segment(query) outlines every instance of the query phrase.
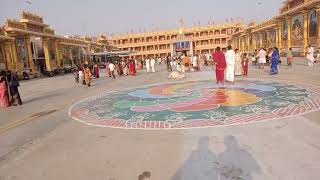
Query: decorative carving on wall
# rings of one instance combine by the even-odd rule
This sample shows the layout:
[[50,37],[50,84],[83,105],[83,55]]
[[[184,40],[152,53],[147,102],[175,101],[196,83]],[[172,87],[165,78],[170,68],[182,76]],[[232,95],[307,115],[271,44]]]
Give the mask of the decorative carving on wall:
[[6,19],[5,26],[5,28],[13,28],[25,30],[26,28],[26,26],[22,23],[21,23],[18,21],[14,19]]
[[41,23],[43,23],[43,17],[40,16],[26,11],[22,11],[21,15],[21,19],[25,19],[36,22]]

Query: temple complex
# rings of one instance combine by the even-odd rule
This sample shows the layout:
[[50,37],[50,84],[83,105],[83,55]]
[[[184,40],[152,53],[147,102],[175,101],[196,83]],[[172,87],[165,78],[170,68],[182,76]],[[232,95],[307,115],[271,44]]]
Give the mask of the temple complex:
[[119,36],[114,36],[108,37],[110,44],[117,47],[122,50],[127,50],[134,52],[125,58],[141,59],[153,57],[163,57],[176,55],[183,54],[189,55],[202,54],[214,52],[214,49],[219,46],[223,49],[227,48],[228,42],[233,34],[243,29],[243,24],[241,20],[239,21],[217,25],[200,26],[196,26],[189,28],[184,28],[181,22],[179,29],[172,30],[168,31],[150,32],[134,34],[130,34]]
[[140,33],[129,33],[125,35],[109,36],[100,35],[99,37],[63,36],[56,35],[53,29],[48,25],[44,23],[43,17],[28,12],[22,11],[20,20],[6,19],[4,26],[0,26],[0,70],[10,70],[17,71],[19,75],[25,72],[36,75],[40,73],[44,74],[53,72],[58,69],[71,68],[81,63],[87,62],[92,62],[94,54],[102,54],[113,48],[129,53],[123,55],[123,60],[134,59],[140,59],[171,56],[184,54],[189,55],[212,53],[218,45],[224,50],[230,44],[242,51],[252,52],[253,50],[261,48],[278,47],[282,53],[286,53],[287,49],[292,48],[295,56],[304,56],[306,51],[306,47],[310,44],[316,47],[320,45],[319,16],[320,0],[286,0],[280,8],[278,15],[272,18],[259,23],[252,21],[246,27],[241,20],[234,21],[218,25],[196,26],[186,28],[183,24],[183,20],[181,18],[179,28],[171,30]]
[[86,37],[83,38],[75,36],[69,37],[56,35],[53,29],[46,25],[42,17],[28,12],[23,11],[21,14],[21,18],[19,21],[14,19],[6,19],[4,27],[0,27],[0,70],[9,70],[16,71],[20,76],[24,72],[34,75],[38,75],[39,73],[51,75],[56,69],[70,68],[82,63],[90,60],[90,53],[102,52],[110,47],[105,36],[99,36],[98,38]]
[[233,35],[229,43],[243,51],[251,51],[262,47],[267,48],[277,46],[281,52],[285,52],[291,47],[296,56],[304,56],[306,52],[306,47],[310,44],[315,47],[319,47],[320,41],[320,30],[319,16],[320,0],[286,0],[281,7],[277,16],[260,23],[251,22],[249,25]]

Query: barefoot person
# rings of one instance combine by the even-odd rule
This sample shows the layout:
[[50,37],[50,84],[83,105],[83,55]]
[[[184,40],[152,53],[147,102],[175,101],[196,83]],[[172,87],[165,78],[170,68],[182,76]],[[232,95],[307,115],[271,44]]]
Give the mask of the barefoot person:
[[216,68],[216,82],[217,84],[222,83],[223,85],[224,81],[224,74],[226,66],[226,63],[225,56],[221,50],[221,48],[219,47],[217,47],[215,53],[211,56],[213,56],[213,58]]
[[235,70],[235,75],[237,76],[241,76],[243,73],[242,65],[241,52],[240,54],[239,49],[236,49],[235,51],[236,55]]
[[246,78],[248,76],[248,72],[249,60],[247,53],[244,53],[242,59],[242,61],[243,73]]
[[6,72],[5,71],[1,71],[0,78],[0,108],[2,108],[9,107],[10,105],[9,101],[8,86],[6,75]]
[[20,85],[18,77],[16,73],[14,74],[11,73],[11,71],[8,71],[7,75],[7,79],[9,84],[10,93],[11,97],[11,105],[15,106],[22,105],[22,101],[20,96],[19,89]]
[[225,53],[226,62],[227,66],[226,71],[226,81],[234,84],[235,68],[235,63],[236,55],[230,44],[227,49],[229,50]]
[[307,48],[307,53],[306,57],[308,64],[308,66],[313,67],[314,65],[314,49],[311,45],[310,43],[309,46]]

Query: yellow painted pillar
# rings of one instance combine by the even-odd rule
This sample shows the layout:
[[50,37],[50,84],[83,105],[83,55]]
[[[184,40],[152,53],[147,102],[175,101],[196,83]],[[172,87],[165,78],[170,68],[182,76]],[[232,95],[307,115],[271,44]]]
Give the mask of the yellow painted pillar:
[[282,21],[278,22],[278,24],[276,28],[276,43],[279,49],[280,50],[281,50],[283,46],[282,45],[282,22],[280,22]]
[[68,50],[68,52],[71,63],[70,65],[73,67],[74,66],[73,59],[72,51],[72,47],[69,47]]
[[301,53],[304,53],[300,55],[304,56],[307,52],[307,48],[309,41],[308,28],[309,30],[308,26],[309,22],[308,24],[308,11],[304,11],[303,14],[303,52]]
[[52,70],[51,61],[50,63],[50,58],[49,49],[48,40],[44,39],[43,40],[43,44],[45,59],[46,67],[46,71],[51,72]]
[[253,50],[257,49],[256,35],[255,33],[252,33],[252,48]]
[[246,51],[250,51],[252,49],[250,43],[250,37],[248,33],[246,36],[247,46]]
[[62,63],[61,51],[59,49],[58,43],[56,40],[55,45],[55,49],[56,57],[56,61],[57,67],[60,67],[61,69],[61,63],[62,65],[61,61]]
[[259,41],[260,47],[257,48],[259,48],[263,47],[263,37],[261,32],[259,32]]
[[270,48],[271,46],[271,38],[270,40],[271,31],[269,30],[266,31],[267,39],[266,37],[267,41],[266,44],[267,48]]
[[288,32],[287,43],[287,47],[288,49],[292,47],[292,41],[291,37],[292,37],[291,31],[292,27],[291,17],[287,17],[286,19],[288,24]]
[[11,48],[11,52],[13,59],[14,70],[19,71],[21,71],[21,66],[19,62],[18,52],[17,50],[16,43],[17,42],[14,41],[10,42]]
[[32,55],[31,42],[30,37],[26,37],[25,39],[26,43],[28,58],[28,65],[30,66],[28,66],[32,71],[33,73],[37,73],[37,69],[34,64]]
[[4,45],[5,57],[7,62],[7,66],[8,70],[14,70],[15,68],[15,67],[12,51],[11,44],[10,42],[6,42]]

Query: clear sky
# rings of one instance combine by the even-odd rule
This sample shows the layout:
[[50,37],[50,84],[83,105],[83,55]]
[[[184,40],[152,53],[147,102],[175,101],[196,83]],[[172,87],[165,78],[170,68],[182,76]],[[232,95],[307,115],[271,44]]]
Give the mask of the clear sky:
[[[134,33],[145,29],[149,31],[153,29],[167,29],[178,28],[178,19],[183,18],[186,26],[191,26],[195,23],[205,25],[213,21],[217,24],[224,22],[228,19],[234,19],[243,17],[245,21],[252,20],[260,21],[278,14],[278,9],[284,0],[31,0],[31,5],[27,5],[26,0],[1,0],[0,5],[0,24],[4,23],[6,17],[19,18],[21,10],[25,9],[36,13],[44,17],[45,23],[54,28],[57,34],[70,35],[97,35],[101,33],[107,34],[116,33],[126,33],[133,29]],[[263,4],[258,5],[259,1]]]

